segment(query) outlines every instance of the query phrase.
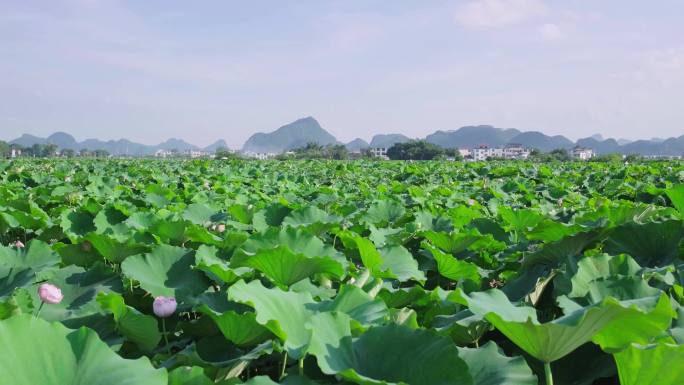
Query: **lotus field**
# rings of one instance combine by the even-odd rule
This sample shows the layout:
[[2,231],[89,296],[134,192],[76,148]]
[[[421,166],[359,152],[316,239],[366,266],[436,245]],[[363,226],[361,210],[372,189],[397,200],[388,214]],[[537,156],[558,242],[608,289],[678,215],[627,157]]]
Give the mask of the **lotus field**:
[[607,163],[439,162],[211,161],[158,160],[0,160],[0,385],[333,384],[490,385],[576,384],[684,385],[684,165],[677,163],[611,164]]

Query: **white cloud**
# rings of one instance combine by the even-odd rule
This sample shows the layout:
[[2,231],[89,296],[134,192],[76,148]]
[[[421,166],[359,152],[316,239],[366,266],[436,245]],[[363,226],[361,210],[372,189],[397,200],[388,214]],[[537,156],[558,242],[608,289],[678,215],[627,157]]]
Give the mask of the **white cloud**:
[[456,13],[456,21],[464,27],[471,29],[486,29],[517,24],[538,18],[546,14],[547,8],[542,0],[475,0],[467,3],[460,7]]
[[558,25],[551,23],[547,23],[539,26],[539,32],[544,40],[555,40],[559,39],[563,37],[563,33],[561,29]]

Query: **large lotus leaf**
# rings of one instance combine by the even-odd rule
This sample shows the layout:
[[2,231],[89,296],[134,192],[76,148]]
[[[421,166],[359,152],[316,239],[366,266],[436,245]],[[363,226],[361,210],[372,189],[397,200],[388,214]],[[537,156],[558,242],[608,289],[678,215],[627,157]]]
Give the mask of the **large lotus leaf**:
[[680,214],[684,217],[684,184],[680,184],[672,187],[665,192],[672,202],[673,206],[678,210]]
[[54,266],[60,262],[59,256],[51,250],[50,246],[43,242],[38,240],[33,240],[28,243],[26,248],[7,247],[0,245],[0,266],[5,266],[17,268],[21,268],[30,267],[39,270],[44,267]]
[[137,255],[129,257],[120,265],[124,275],[139,282],[142,289],[154,296],[170,296],[182,301],[189,297],[202,293],[209,285],[209,279],[200,271],[192,269],[194,262],[193,252],[183,248],[167,245],[159,245],[150,253],[143,255]]
[[182,216],[184,219],[189,221],[194,224],[203,226],[204,224],[212,221],[212,217],[216,214],[216,210],[208,205],[201,203],[193,203],[188,206],[183,213]]
[[405,209],[401,203],[389,200],[381,200],[371,204],[363,218],[366,221],[372,224],[391,223],[396,221],[404,215]]
[[89,329],[70,330],[59,323],[50,323],[28,315],[20,315],[0,322],[0,345],[11,350],[11,354],[0,354],[0,382],[15,385],[107,385],[111,384],[128,385],[167,385],[167,375],[165,369],[155,369],[146,358],[127,360],[120,357],[98,338],[97,334]]
[[73,238],[76,238],[84,236],[88,233],[92,232],[96,230],[95,226],[93,222],[94,218],[93,215],[86,211],[80,210],[70,210],[62,212],[60,225],[65,234]]
[[320,257],[329,256],[343,263],[344,259],[335,249],[330,246],[325,244],[322,240],[308,232],[303,228],[297,228],[285,227],[281,229],[273,228],[264,233],[259,233],[254,235],[244,242],[240,248],[235,251],[234,258],[240,258],[242,254],[252,255],[260,250],[267,249],[272,249],[282,245],[286,246],[293,252],[304,255],[308,257]]
[[[101,263],[97,263],[87,270],[72,265],[61,269],[48,271],[39,274],[37,278],[41,281],[45,281],[60,287],[64,297],[59,304],[45,304],[39,316],[49,321],[62,321],[70,327],[76,327],[84,325],[90,326],[88,316],[97,315],[102,311],[96,300],[98,293],[122,292],[123,288],[120,277],[110,268]],[[37,286],[30,291],[35,303],[39,305],[40,301],[37,291]]]
[[480,315],[474,315],[467,308],[454,314],[446,315],[439,315],[435,317],[432,323],[432,327],[440,334],[450,336],[454,342],[460,345],[469,345],[478,341],[491,329],[491,325]]
[[89,233],[85,238],[86,241],[90,242],[91,248],[95,250],[107,260],[116,263],[120,263],[129,256],[144,253],[149,251],[149,247],[143,244],[137,243],[132,239],[121,241],[106,235],[93,233]]
[[621,385],[679,385],[684,384],[684,345],[675,345],[660,343],[655,345],[641,346],[635,344],[613,355],[618,368],[618,372]]
[[491,341],[481,347],[476,349],[468,348],[458,348],[460,357],[464,360],[468,367],[473,380],[474,385],[538,385],[537,377],[532,372],[525,361],[523,357],[510,358],[502,354],[495,343]]
[[546,244],[538,251],[529,254],[522,261],[523,267],[528,268],[534,265],[542,265],[555,266],[565,259],[578,256],[589,246],[596,241],[599,236],[596,232],[585,232],[565,237],[558,241]]
[[261,249],[251,256],[245,253],[234,256],[231,260],[231,267],[251,267],[261,272],[269,278],[275,283],[282,286],[288,286],[316,274],[323,274],[335,278],[341,277],[344,273],[344,268],[339,262],[330,257],[308,257],[303,254],[293,252],[286,246],[280,246],[272,249]]
[[318,233],[330,227],[335,224],[340,222],[341,218],[329,214],[315,206],[308,206],[301,209],[295,210],[289,213],[283,220],[282,224],[287,226],[298,227],[302,226],[311,228],[314,233]]
[[193,367],[178,367],[168,373],[168,385],[212,385],[215,383],[205,375],[203,368],[195,366]]
[[642,266],[663,266],[672,262],[679,256],[679,245],[684,235],[684,226],[681,221],[675,220],[663,221],[665,222],[631,223],[620,226],[613,231],[606,242],[605,251],[612,254],[628,253]]
[[[467,295],[458,289],[455,300],[467,306],[476,314],[484,316],[489,322],[523,350],[543,362],[552,362],[568,354],[581,345],[598,337],[603,348],[613,348],[625,343],[625,336],[621,335],[622,325],[637,325],[645,320],[658,319],[653,323],[657,325],[662,322],[664,306],[668,301],[665,296],[646,299],[652,303],[628,303],[624,305],[610,297],[598,305],[582,308],[545,324],[538,323],[535,309],[528,307],[517,307],[510,303],[503,292],[495,289],[484,292],[477,292]],[[643,307],[654,309],[650,312],[642,310]],[[608,334],[601,334],[604,330]]]
[[400,281],[407,281],[413,279],[417,281],[425,281],[425,275],[419,268],[418,263],[407,249],[402,246],[386,246],[379,250],[367,239],[360,237],[353,237],[357,245],[362,262],[366,268],[370,270],[373,275],[380,278],[394,278]]
[[256,321],[256,314],[252,312],[239,312],[229,306],[225,306],[215,302],[204,304],[198,307],[198,311],[207,315],[215,322],[226,339],[239,346],[243,346],[254,345],[268,339],[271,335],[270,331]]
[[13,247],[0,246],[0,298],[7,296],[17,287],[23,287],[33,283],[37,271],[57,265],[60,261],[59,256],[46,244],[38,240],[33,240],[28,243],[27,247],[21,249]]
[[425,238],[437,247],[446,253],[455,254],[461,253],[477,243],[486,237],[478,232],[477,230],[473,229],[472,231],[464,232],[454,232],[450,234],[443,232],[430,231],[425,233]]
[[144,351],[150,351],[158,345],[162,336],[158,328],[158,322],[156,318],[150,315],[146,315],[141,313],[137,310],[125,304],[124,298],[120,295],[115,293],[108,293],[100,292],[97,297],[97,301],[105,311],[112,313],[118,331],[128,339],[136,344]]
[[225,283],[232,283],[238,280],[241,274],[251,270],[248,268],[242,268],[232,269],[229,265],[229,261],[220,257],[218,249],[213,246],[201,245],[195,253],[195,264],[196,268],[203,271],[209,275],[210,277]]
[[596,281],[604,280],[611,277],[626,276],[634,276],[641,268],[629,255],[612,256],[605,254],[581,258],[570,257],[565,265],[566,268],[563,274],[558,276],[554,279],[554,285],[557,293],[567,294],[570,298],[583,297],[590,293]]
[[121,241],[125,241],[132,234],[132,229],[126,224],[127,216],[113,207],[106,207],[98,212],[93,221],[96,228],[96,232],[99,234],[103,234],[108,235]]
[[267,289],[258,281],[253,281],[248,284],[241,280],[230,287],[228,294],[230,300],[246,304],[254,308],[256,313],[256,321],[267,328],[282,340],[290,356],[294,358],[301,358],[310,339],[310,333],[304,326],[308,320],[314,313],[312,307],[315,303],[310,294],[284,291],[277,288]]
[[372,328],[356,339],[351,338],[350,319],[345,313],[319,313],[310,319],[307,326],[312,332],[311,344],[308,351],[316,357],[320,369],[327,374],[335,374],[358,384],[374,384],[449,385],[470,384],[474,383],[467,366],[455,345],[447,338],[441,337],[427,330],[413,329],[404,326],[392,325]]
[[321,302],[315,309],[320,312],[329,311],[334,311],[346,313],[354,320],[363,325],[379,324],[386,320],[389,315],[387,307],[384,301],[378,298],[374,298],[357,286],[349,285],[342,285],[336,297],[332,300]]
[[467,279],[477,283],[480,283],[480,276],[478,266],[470,262],[455,258],[428,244],[424,245],[431,253],[437,264],[438,271],[441,275],[454,281],[459,281]]

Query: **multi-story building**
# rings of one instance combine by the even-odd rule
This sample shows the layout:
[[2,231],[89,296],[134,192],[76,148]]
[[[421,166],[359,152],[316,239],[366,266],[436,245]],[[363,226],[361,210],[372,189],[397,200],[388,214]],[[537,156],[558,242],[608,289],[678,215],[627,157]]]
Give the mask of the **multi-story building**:
[[582,160],[588,160],[594,157],[595,155],[593,149],[577,146],[571,150],[570,155],[574,158]]
[[530,149],[526,148],[521,144],[515,143],[511,143],[506,145],[503,149],[503,157],[507,159],[527,159],[531,153]]
[[376,147],[374,148],[370,148],[370,153],[375,157],[381,158],[386,160],[389,159],[387,155],[387,152],[388,148],[384,147]]
[[486,145],[481,145],[476,148],[472,149],[471,152],[473,160],[478,161],[484,161],[491,158],[503,158],[504,154],[503,148],[492,148]]

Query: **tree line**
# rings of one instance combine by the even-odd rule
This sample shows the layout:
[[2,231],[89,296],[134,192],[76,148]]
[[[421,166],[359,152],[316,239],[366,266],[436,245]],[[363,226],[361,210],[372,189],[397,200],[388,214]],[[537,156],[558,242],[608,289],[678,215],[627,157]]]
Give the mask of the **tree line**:
[[11,144],[0,140],[0,157],[7,157],[11,156],[13,150],[20,152],[22,157],[55,157],[59,156],[64,157],[107,157],[110,155],[108,151],[101,149],[92,150],[82,149],[79,152],[72,149],[59,149],[57,145],[49,143],[47,144],[34,144],[31,146],[22,146],[15,144]]

